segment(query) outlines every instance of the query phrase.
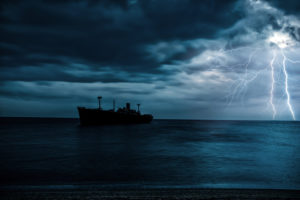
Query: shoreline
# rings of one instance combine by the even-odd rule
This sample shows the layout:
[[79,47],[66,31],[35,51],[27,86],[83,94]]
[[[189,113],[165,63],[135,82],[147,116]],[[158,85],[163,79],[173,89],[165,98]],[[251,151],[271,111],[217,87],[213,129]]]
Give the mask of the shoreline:
[[1,190],[0,195],[2,200],[11,199],[9,200],[21,199],[25,200],[30,199],[46,199],[50,200],[79,199],[84,199],[88,200],[93,199],[148,199],[187,199],[191,200],[198,199],[202,200],[207,199],[213,200],[218,199],[224,200],[235,199],[244,199],[248,200],[261,199],[294,199],[292,200],[300,199],[300,190],[255,189],[175,189],[177,188],[161,189],[94,189],[90,190],[78,189],[48,189],[42,190],[40,189],[36,190],[32,189],[28,190],[20,190],[16,189],[6,190]]

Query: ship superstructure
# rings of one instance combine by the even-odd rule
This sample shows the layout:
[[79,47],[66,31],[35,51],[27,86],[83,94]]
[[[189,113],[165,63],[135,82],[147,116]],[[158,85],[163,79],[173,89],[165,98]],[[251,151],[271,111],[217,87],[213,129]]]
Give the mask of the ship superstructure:
[[102,97],[100,96],[98,97],[98,101],[99,107],[97,108],[92,108],[78,107],[78,109],[80,120],[81,125],[92,125],[113,124],[122,124],[127,123],[125,124],[134,123],[148,123],[152,121],[153,117],[151,114],[141,114],[140,109],[140,104],[137,104],[137,110],[131,109],[130,103],[126,103],[126,106],[115,111],[115,100],[113,100],[113,109],[109,110],[106,110],[102,109],[101,105],[101,101]]

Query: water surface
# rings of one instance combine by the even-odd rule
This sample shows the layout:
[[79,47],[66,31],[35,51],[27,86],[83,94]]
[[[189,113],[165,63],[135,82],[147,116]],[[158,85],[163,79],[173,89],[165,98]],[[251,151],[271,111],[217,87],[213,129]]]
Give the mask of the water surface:
[[300,122],[244,121],[194,121],[172,120],[155,120],[149,124],[88,127],[80,127],[77,119],[46,119],[24,118],[0,118],[0,183],[1,187],[26,186],[38,186],[61,187],[71,186],[82,187],[98,186],[109,187],[177,187],[216,188],[269,188],[300,189]]

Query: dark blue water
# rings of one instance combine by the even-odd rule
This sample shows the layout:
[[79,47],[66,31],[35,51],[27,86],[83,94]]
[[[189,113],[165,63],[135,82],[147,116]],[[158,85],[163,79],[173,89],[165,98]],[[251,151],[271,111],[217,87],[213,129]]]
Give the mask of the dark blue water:
[[15,186],[44,186],[63,187],[70,186],[83,187],[87,186],[120,187],[194,187],[235,188],[273,188],[300,189],[300,122],[236,121],[194,121],[154,120],[151,124],[90,127],[79,127],[77,119],[16,119],[0,118],[0,187]]

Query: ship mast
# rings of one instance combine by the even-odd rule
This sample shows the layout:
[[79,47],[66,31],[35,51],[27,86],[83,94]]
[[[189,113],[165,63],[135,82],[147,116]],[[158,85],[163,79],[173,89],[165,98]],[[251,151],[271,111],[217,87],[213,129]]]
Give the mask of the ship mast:
[[102,110],[101,106],[101,102],[102,96],[98,96],[99,110]]
[[113,111],[115,111],[115,99],[113,99]]

